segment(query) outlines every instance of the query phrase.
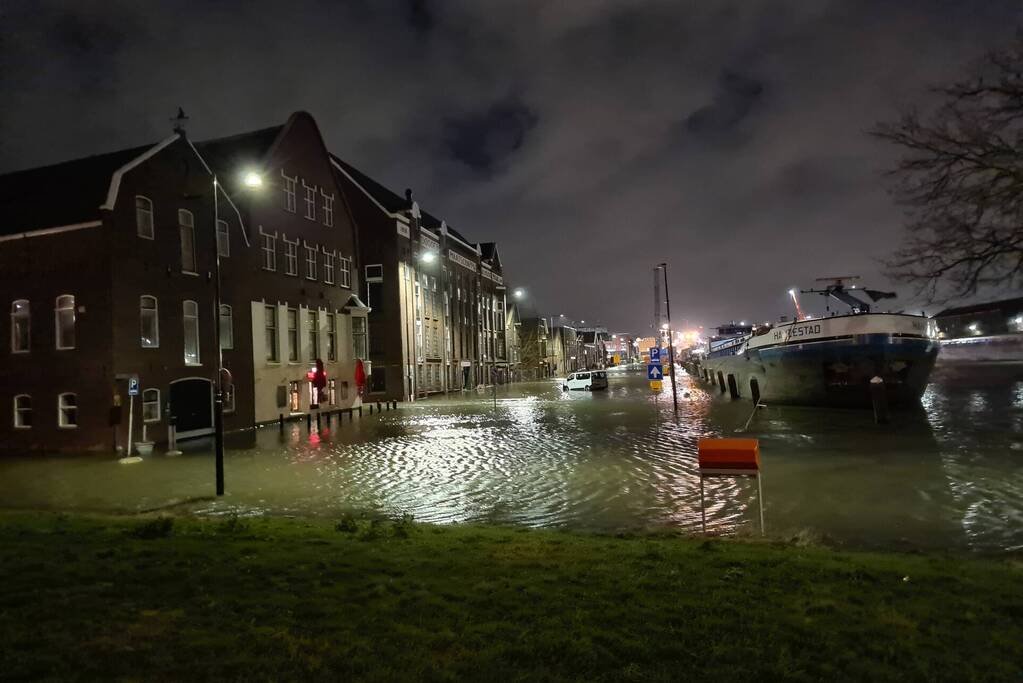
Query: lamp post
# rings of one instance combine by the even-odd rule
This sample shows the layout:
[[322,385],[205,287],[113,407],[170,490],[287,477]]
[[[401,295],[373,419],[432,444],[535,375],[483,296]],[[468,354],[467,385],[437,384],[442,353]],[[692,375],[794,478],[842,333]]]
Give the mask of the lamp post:
[[[219,234],[219,199],[218,194],[221,189],[216,173],[213,173],[212,186],[213,190],[215,251],[215,326],[217,341],[217,357],[216,390],[214,406],[215,466],[216,496],[223,496],[225,491],[224,464],[224,440],[223,407],[224,398],[223,383],[223,340],[221,326],[221,260]],[[243,184],[249,188],[259,188],[262,184],[262,177],[253,171],[243,174]]]
[[656,267],[662,270],[664,283],[667,325],[670,372],[672,387],[673,401],[674,411],[677,417],[678,410],[677,395],[677,388],[673,346],[673,336],[671,327],[670,304],[670,299],[668,291],[667,270],[667,264],[663,262]]

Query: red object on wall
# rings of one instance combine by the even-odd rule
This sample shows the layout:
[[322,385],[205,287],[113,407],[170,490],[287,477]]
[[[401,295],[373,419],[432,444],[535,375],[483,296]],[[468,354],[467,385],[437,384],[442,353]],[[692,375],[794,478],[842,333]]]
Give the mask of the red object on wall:
[[360,393],[361,394],[366,382],[366,375],[363,362],[361,359],[357,359],[355,365],[355,382]]

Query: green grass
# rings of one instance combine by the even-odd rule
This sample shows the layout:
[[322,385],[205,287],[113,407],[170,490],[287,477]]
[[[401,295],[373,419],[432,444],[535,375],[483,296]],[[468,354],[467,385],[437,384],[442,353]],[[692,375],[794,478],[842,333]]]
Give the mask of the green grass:
[[0,680],[233,680],[736,681],[1023,680],[1023,570],[1017,560],[847,552],[763,542],[707,540],[664,535],[615,537],[509,528],[450,527],[358,520],[161,520],[5,513],[0,518]]

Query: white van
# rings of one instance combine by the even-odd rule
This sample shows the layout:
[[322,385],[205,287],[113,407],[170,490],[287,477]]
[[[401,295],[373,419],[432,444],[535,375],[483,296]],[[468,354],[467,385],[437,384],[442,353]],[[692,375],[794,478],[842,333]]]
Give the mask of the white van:
[[572,373],[563,381],[562,390],[597,390],[608,389],[607,373],[604,371],[596,371],[583,371]]

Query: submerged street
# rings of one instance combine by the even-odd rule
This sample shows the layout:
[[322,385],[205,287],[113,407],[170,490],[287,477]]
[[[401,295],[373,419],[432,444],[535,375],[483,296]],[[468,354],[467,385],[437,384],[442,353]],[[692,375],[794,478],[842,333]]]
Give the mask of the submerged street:
[[[607,392],[563,392],[551,380],[499,387],[495,410],[490,393],[426,399],[381,414],[359,417],[310,436],[303,421],[287,424],[283,437],[275,426],[250,434],[228,438],[227,496],[213,500],[213,464],[208,441],[191,442],[180,457],[153,456],[136,465],[120,465],[113,456],[23,457],[0,461],[0,498],[7,507],[122,512],[164,509],[199,514],[335,516],[344,512],[394,517],[409,512],[419,521],[443,523],[480,522],[607,531],[669,526],[698,533],[700,520],[696,443],[703,436],[730,436],[746,422],[752,409],[750,401],[732,401],[692,378],[680,376],[678,420],[673,419],[670,391],[652,396],[643,374],[612,371]],[[972,366],[967,373],[939,366],[918,411],[894,414],[891,425],[875,425],[869,411],[767,406],[754,417],[746,434],[761,439],[768,534],[775,536],[807,535],[856,546],[954,548],[994,551],[1023,548],[1023,473],[1014,465],[1023,449],[1023,385],[1014,366]],[[716,533],[757,534],[755,485],[751,480],[707,480],[708,525]]]

